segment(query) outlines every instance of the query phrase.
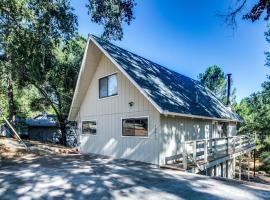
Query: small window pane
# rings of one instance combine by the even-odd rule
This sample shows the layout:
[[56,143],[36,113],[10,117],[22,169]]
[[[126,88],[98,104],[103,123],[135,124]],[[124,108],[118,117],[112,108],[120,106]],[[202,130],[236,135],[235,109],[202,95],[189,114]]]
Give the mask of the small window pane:
[[135,135],[134,128],[134,120],[132,119],[124,119],[123,122],[123,130],[122,128],[123,132],[123,136],[133,136]]
[[97,130],[97,126],[96,121],[83,121],[82,124],[82,132],[83,134],[88,133],[93,134],[95,135],[97,131],[96,128]]
[[135,122],[135,135],[138,136],[147,136],[148,128],[148,122],[147,118],[142,118],[144,119],[136,119]]
[[103,78],[99,79],[99,96],[100,98],[107,97],[108,95],[108,87],[107,80],[108,82],[108,77]]
[[148,118],[131,118],[129,119],[123,119],[122,124],[122,135],[125,136],[142,136],[144,137],[148,135]]
[[118,95],[117,94],[117,75],[115,74],[108,77],[108,96]]

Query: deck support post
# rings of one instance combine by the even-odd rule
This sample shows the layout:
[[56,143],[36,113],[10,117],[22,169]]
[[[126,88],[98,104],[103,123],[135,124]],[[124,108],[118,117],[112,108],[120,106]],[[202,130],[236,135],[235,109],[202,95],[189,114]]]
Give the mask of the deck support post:
[[236,160],[234,156],[232,162],[233,167],[232,165],[233,175],[233,179],[235,179],[235,175],[236,165]]
[[223,163],[224,162],[220,163],[221,175],[221,177],[224,177],[224,167]]
[[254,149],[253,156],[254,161],[253,159],[254,163],[253,174],[255,180],[256,170],[256,149]]
[[242,165],[241,160],[242,162],[241,158],[242,159],[240,155],[238,160],[239,160],[238,166],[239,164],[239,179],[241,182],[241,163]]
[[248,169],[248,181],[250,181],[250,164],[249,160],[251,157],[250,158],[250,153],[248,153],[248,163],[247,161]]
[[229,171],[228,168],[229,164],[228,166],[228,159],[226,162],[226,178],[230,177],[228,175]]

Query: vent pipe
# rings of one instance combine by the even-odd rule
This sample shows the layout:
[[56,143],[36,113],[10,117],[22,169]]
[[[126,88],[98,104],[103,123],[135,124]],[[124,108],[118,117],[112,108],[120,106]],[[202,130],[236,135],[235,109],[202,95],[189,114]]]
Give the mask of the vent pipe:
[[231,98],[230,100],[231,96],[230,98],[231,92],[231,78],[232,74],[227,74],[227,103],[226,104],[229,108],[231,105]]

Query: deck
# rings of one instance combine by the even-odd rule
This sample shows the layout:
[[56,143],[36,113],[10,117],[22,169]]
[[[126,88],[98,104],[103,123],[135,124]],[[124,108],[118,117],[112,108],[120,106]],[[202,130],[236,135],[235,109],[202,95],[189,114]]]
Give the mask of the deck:
[[178,168],[196,173],[198,172],[214,166],[218,164],[250,152],[255,149],[255,137],[247,135],[240,135],[242,136],[237,136],[218,138],[206,139],[202,139],[187,141],[183,144],[184,146],[184,150],[182,153],[165,158],[166,166],[173,168]]

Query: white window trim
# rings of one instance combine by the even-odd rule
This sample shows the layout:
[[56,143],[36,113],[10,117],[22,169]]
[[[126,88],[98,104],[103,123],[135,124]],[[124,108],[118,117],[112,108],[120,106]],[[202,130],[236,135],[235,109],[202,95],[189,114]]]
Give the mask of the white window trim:
[[[121,137],[126,138],[137,138],[148,139],[149,137],[149,133],[150,123],[149,116],[130,116],[128,117],[121,117],[121,123],[120,121],[121,125]],[[147,129],[147,136],[124,136],[123,133],[123,129],[122,131],[123,127],[123,120],[126,119],[137,119],[140,118],[147,118],[148,122],[147,127],[148,131]]]
[[[96,99],[101,100],[102,100],[115,97],[119,96],[119,84],[118,84],[119,82],[118,73],[119,75],[118,71],[116,71],[107,75],[101,76],[100,75],[97,79],[97,86],[98,84],[97,96],[98,98]],[[100,79],[114,75],[115,73],[117,76],[117,94],[115,95],[104,97],[102,98],[101,99],[99,94],[100,90],[99,92],[100,87],[99,82]]]
[[[96,119],[91,120],[90,118],[90,120],[86,119],[85,120],[81,120],[81,134],[80,135],[84,136],[85,135],[89,136],[89,135],[93,136],[97,136],[98,134],[98,124]],[[90,122],[88,121],[92,122],[96,122],[96,134],[93,134],[89,132],[90,133],[83,133],[83,122]]]

